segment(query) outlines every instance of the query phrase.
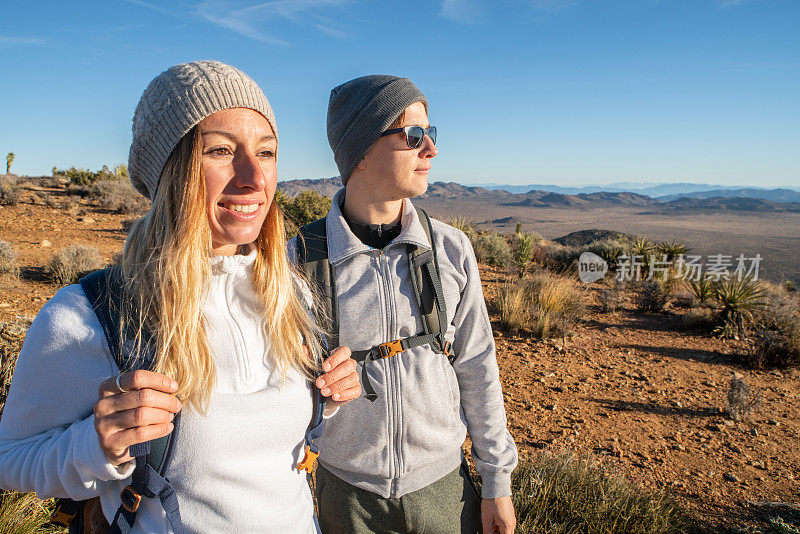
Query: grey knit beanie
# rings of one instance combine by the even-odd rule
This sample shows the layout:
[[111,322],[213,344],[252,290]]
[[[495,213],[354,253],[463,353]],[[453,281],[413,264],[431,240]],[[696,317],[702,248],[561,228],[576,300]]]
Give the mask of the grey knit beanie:
[[163,72],[152,81],[142,95],[135,112],[132,129],[133,137],[129,155],[128,169],[131,182],[137,191],[152,200],[158,187],[162,171],[170,155],[183,136],[206,117],[220,110],[232,108],[249,108],[262,114],[269,122],[277,139],[277,130],[273,112],[265,95],[253,80],[238,69],[218,61],[205,60],[175,65]]
[[347,82],[331,90],[327,116],[327,135],[343,184],[347,182],[353,170],[381,135],[408,106],[416,102],[423,102],[427,112],[428,104],[427,100],[420,90],[408,79],[387,75],[368,75]]

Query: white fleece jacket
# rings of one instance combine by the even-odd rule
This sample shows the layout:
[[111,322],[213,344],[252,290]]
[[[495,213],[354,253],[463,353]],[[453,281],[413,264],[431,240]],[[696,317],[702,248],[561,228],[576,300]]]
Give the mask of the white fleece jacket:
[[[203,416],[184,408],[174,454],[166,475],[176,489],[183,523],[187,532],[308,533],[318,532],[306,476],[293,467],[302,457],[304,434],[312,413],[311,387],[300,373],[288,372],[285,380],[269,358],[270,346],[259,325],[256,301],[250,278],[255,254],[212,258],[212,283],[203,309],[209,326],[207,334],[215,359],[217,383],[208,412]],[[92,414],[100,382],[118,373],[98,321],[79,285],[62,288],[42,309],[29,329],[19,358],[9,396],[0,421],[0,488],[36,492],[42,498],[57,496],[84,499],[100,495],[106,518],[111,521],[120,503],[119,493],[130,481],[134,462],[115,468],[107,460],[99,445]],[[143,499],[134,529],[136,533],[170,532],[167,521],[158,499]]]

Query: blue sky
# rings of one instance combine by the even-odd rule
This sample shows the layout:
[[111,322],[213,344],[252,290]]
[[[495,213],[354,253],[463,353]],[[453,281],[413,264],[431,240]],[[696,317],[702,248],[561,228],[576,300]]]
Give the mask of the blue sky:
[[800,0],[445,0],[425,1],[311,0],[158,2],[154,0],[17,2],[4,4],[0,27],[0,156],[12,150],[17,156],[11,170],[21,174],[45,174],[54,166],[96,167],[127,161],[132,111],[150,79],[172,64],[195,59],[219,59],[241,68],[261,85],[276,111],[280,140],[279,175],[281,179],[330,177],[337,174],[325,135],[325,114],[330,88],[363,74],[385,73],[411,77],[431,101],[430,119],[439,129],[439,155],[434,162],[431,180],[483,183],[582,185],[623,181],[668,182],[688,181],[728,185],[800,186]]

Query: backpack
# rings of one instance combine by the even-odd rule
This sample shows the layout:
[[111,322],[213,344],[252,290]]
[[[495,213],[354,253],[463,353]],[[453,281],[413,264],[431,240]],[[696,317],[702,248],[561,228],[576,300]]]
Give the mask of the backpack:
[[[451,343],[444,338],[448,323],[446,305],[440,277],[432,226],[429,215],[420,208],[415,208],[431,246],[430,250],[411,244],[407,245],[408,262],[417,303],[423,316],[423,332],[414,336],[385,342],[366,350],[352,351],[352,359],[363,363],[362,372],[362,385],[366,398],[373,402],[378,397],[367,374],[367,366],[369,362],[393,356],[408,349],[428,344],[436,353],[445,355],[452,365],[455,358],[451,350]],[[296,241],[296,253],[297,263],[324,296],[323,305],[318,321],[324,324],[326,331],[330,333],[328,343],[332,347],[339,346],[338,297],[335,286],[335,266],[328,261],[326,218],[322,218],[300,228]]]
[[[99,497],[82,501],[75,501],[66,498],[58,499],[50,522],[68,528],[71,534],[109,532],[116,534],[128,534],[133,527],[142,498],[159,498],[174,533],[183,534],[183,529],[176,494],[169,481],[164,475],[171,459],[180,424],[180,411],[172,421],[174,426],[172,433],[158,439],[133,445],[129,449],[136,462],[131,483],[121,491],[121,505],[109,527],[99,505]],[[116,266],[91,273],[79,282],[95,313],[102,328],[110,351],[118,368],[125,371],[142,369],[149,370],[154,367],[155,351],[151,338],[143,340],[141,351],[135,351],[132,331],[120,332],[120,314],[123,291],[123,280],[121,268]],[[314,395],[314,407],[312,419],[306,431],[305,440],[305,456],[296,469],[309,471],[320,451],[314,442],[323,434],[324,424],[323,418],[325,399],[316,388],[312,388]]]

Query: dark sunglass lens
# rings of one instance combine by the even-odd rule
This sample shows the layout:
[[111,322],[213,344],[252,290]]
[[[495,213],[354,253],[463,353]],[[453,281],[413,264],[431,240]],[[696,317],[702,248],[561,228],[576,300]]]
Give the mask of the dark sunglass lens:
[[407,133],[407,141],[409,146],[414,149],[418,148],[422,145],[424,138],[425,132],[421,127],[417,126],[413,126],[408,128]]
[[428,130],[428,134],[432,141],[435,146],[436,143],[437,131],[435,126],[430,126]]

